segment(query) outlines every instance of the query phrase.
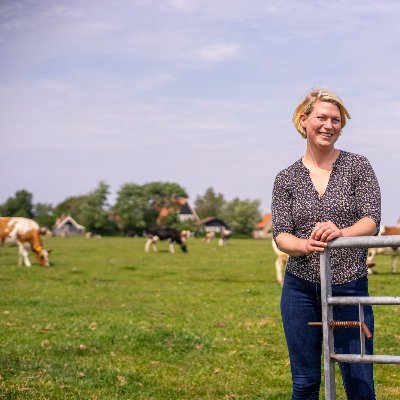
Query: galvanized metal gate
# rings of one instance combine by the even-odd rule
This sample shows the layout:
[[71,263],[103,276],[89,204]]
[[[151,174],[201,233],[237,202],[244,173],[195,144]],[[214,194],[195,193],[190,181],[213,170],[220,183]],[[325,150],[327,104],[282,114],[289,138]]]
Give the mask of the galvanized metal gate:
[[[400,305],[400,297],[346,297],[332,296],[330,257],[330,249],[335,248],[365,248],[388,247],[400,247],[400,235],[393,236],[379,236],[377,237],[365,236],[345,238],[339,238],[328,243],[328,247],[320,256],[321,299],[322,307],[322,321],[324,356],[325,398],[325,400],[336,400],[335,369],[334,362],[363,363],[400,364],[400,356],[390,355],[365,355],[365,337],[370,335],[368,329],[364,323],[364,317],[363,306],[367,304],[372,305]],[[343,305],[358,305],[359,309],[359,321],[352,321],[346,326],[359,326],[360,332],[360,354],[334,354],[334,343],[333,330],[336,326],[343,325],[333,320],[333,305]]]

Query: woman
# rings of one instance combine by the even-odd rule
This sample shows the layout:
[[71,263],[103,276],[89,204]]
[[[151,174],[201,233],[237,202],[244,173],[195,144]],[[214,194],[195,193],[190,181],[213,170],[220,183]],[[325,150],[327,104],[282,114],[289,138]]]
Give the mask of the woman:
[[[289,353],[293,383],[292,400],[305,399],[309,400],[318,399],[321,379],[322,329],[308,326],[308,322],[321,320],[319,257],[331,240],[340,237],[375,235],[380,224],[380,190],[374,171],[365,157],[335,148],[335,144],[350,116],[341,99],[334,92],[324,89],[314,89],[309,92],[294,111],[293,121],[296,128],[306,141],[306,150],[304,156],[289,167],[278,173],[274,184],[272,204],[273,236],[279,248],[289,255],[281,298],[281,311],[285,335]],[[331,254],[332,292],[334,296],[368,296],[367,265],[367,249],[333,249]],[[346,393],[349,400],[375,400],[372,364],[359,364],[341,363],[340,368]],[[335,351],[343,354],[360,352],[359,333],[358,329],[336,329],[334,333]],[[334,306],[334,320],[358,320],[358,306]],[[364,306],[365,321],[373,333],[373,315],[371,306]],[[372,354],[372,339],[366,342],[366,354]]]

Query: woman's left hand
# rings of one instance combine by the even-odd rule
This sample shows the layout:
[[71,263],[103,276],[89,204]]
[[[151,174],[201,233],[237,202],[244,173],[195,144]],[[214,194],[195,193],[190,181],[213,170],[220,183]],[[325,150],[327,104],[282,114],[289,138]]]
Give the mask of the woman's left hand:
[[343,232],[331,221],[327,221],[323,222],[320,222],[316,224],[311,234],[310,238],[324,242],[328,242],[336,238],[341,237],[343,236]]

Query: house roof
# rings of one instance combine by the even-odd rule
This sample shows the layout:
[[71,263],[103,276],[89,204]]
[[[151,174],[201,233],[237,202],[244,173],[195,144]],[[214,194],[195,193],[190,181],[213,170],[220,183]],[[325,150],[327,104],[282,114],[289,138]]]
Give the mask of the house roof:
[[196,212],[192,206],[190,204],[186,198],[185,204],[184,202],[182,206],[182,207],[179,213],[179,214],[184,215],[194,215],[197,221],[199,218]]
[[206,217],[198,222],[199,224],[209,226],[223,226],[228,229],[228,225],[222,220],[218,218],[214,217]]
[[270,213],[266,214],[265,213],[261,221],[256,224],[256,228],[261,229],[265,227],[270,224],[271,224],[272,220],[272,214]]
[[[194,215],[196,218],[197,221],[199,219],[196,212],[195,211],[191,206],[189,203],[187,198],[175,198],[171,200],[171,201],[180,205],[181,206],[179,211],[178,214],[183,215]],[[175,211],[175,207],[162,207],[160,210],[158,218],[163,218],[167,216],[170,212]]]
[[64,227],[65,225],[69,223],[73,225],[76,229],[81,230],[85,230],[85,228],[84,226],[77,223],[71,216],[67,216],[63,215],[57,219],[54,225],[54,228],[60,229]]

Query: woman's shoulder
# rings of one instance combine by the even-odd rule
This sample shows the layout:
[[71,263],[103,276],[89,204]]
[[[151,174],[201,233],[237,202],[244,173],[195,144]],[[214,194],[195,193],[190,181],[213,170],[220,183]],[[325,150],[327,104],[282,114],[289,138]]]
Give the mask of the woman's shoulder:
[[298,174],[299,170],[301,170],[306,167],[302,164],[301,158],[300,160],[298,160],[291,165],[284,169],[278,172],[277,177],[283,177],[283,176],[287,178],[287,177],[292,176]]
[[294,163],[288,167],[278,172],[275,178],[274,187],[277,190],[290,190],[295,185],[299,178],[302,174],[302,170],[306,168],[304,166],[301,160],[299,160]]
[[340,156],[339,158],[342,163],[346,164],[350,164],[354,166],[358,166],[356,165],[363,166],[368,165],[370,164],[368,158],[363,155],[358,154],[342,150],[340,152]]
[[343,150],[340,150],[341,156],[345,161],[363,161],[367,160],[368,161],[367,159],[368,158],[363,155],[347,151]]

